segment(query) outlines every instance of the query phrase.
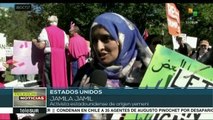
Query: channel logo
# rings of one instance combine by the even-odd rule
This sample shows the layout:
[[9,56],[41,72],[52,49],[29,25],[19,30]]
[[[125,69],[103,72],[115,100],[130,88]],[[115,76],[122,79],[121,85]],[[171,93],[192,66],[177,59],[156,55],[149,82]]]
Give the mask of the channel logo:
[[30,107],[28,106],[35,107],[45,107],[46,105],[46,88],[40,89],[42,88],[38,89],[20,89],[16,88],[15,90],[14,88],[13,95],[13,101],[14,99],[13,103],[14,107]]
[[31,11],[32,7],[31,4],[15,4],[15,10],[18,11]]

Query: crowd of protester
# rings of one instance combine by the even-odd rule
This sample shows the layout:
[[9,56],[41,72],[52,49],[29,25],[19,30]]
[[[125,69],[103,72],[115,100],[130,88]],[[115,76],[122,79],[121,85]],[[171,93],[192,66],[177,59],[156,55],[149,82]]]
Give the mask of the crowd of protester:
[[[64,88],[73,87],[91,87],[91,74],[98,70],[104,72],[106,75],[106,80],[103,87],[119,88],[120,87],[139,87],[144,75],[155,52],[156,45],[160,44],[164,45],[162,36],[154,35],[146,36],[146,40],[137,27],[137,26],[123,16],[116,13],[108,12],[97,16],[92,23],[90,30],[90,38],[88,42],[81,34],[79,28],[75,23],[71,22],[68,36],[65,31],[58,27],[58,20],[57,16],[52,16],[48,17],[49,26],[42,29],[42,30],[37,39],[32,40],[33,44],[40,49],[44,50],[44,64],[42,81],[44,83],[42,87]],[[213,53],[208,39],[201,39],[195,51],[191,48],[190,44],[184,43],[181,37],[177,36],[176,39],[179,45],[177,52],[207,65],[212,66]],[[85,119],[106,119],[110,116],[112,119],[113,115],[95,114],[85,114],[79,116]],[[120,117],[122,117],[122,113]]]

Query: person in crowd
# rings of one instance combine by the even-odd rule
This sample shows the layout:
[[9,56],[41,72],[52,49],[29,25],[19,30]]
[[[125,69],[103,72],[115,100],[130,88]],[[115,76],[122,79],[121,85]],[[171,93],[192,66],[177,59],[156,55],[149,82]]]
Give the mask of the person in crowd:
[[[93,59],[92,61],[84,65],[78,72],[75,78],[77,82],[73,85],[77,85],[81,87],[86,87],[91,86],[90,79],[91,74],[96,70],[100,70],[104,72],[107,77],[106,84],[101,87],[110,87],[114,88],[125,87],[138,87],[143,77],[144,72],[140,70],[144,64],[147,68],[152,58],[153,54],[144,40],[137,27],[130,21],[124,17],[116,13],[111,12],[107,12],[100,15],[95,18],[91,27],[90,32],[90,36],[91,52]],[[108,118],[108,115],[102,115],[92,114],[91,116],[85,115],[88,118],[83,119],[106,119],[104,117]],[[98,79],[101,80],[103,79]]]
[[47,27],[43,28],[38,38],[38,40],[34,39],[32,41],[38,48],[43,49],[44,49],[45,59],[45,61],[44,66],[45,64],[44,70],[45,82],[47,87],[68,87],[67,75],[66,64],[65,48],[69,47],[68,46],[68,42],[69,42],[65,32],[57,26],[58,22],[58,20],[57,16],[51,15],[53,16],[48,17],[48,21],[50,25]]
[[210,65],[213,63],[208,63],[208,59],[210,59],[211,54],[210,50],[210,46],[208,40],[204,39],[199,42],[199,46],[198,47],[196,52],[195,50],[195,52],[191,57],[191,58],[196,60],[202,63],[205,63]]
[[143,37],[145,41],[146,41],[149,36],[149,33],[147,29],[145,29],[143,33]]
[[213,49],[210,49],[208,55],[209,53],[209,56],[207,60],[203,62],[203,63],[207,65],[211,65],[212,68],[213,66]]
[[10,82],[14,80],[22,81],[20,80],[22,79],[17,79],[19,78],[17,77],[21,75],[16,75],[11,74],[11,70],[15,67],[14,65],[15,61],[11,60],[13,59],[11,58],[9,59],[4,63],[1,64],[7,69],[3,72],[5,73],[1,76],[4,77],[4,81],[5,83]]
[[177,35],[176,39],[179,45],[179,47],[177,51],[178,52],[186,56],[190,57],[192,53],[193,49],[192,51],[192,48],[188,43],[184,42],[182,37],[178,36]]
[[161,36],[157,35],[156,35],[152,34],[154,35],[149,35],[146,40],[147,45],[148,45],[153,53],[154,53],[156,46],[159,44],[163,45],[163,40]]
[[[94,60],[89,63],[85,64],[79,73],[79,76],[77,74],[76,79],[81,80],[86,74],[89,78],[89,74],[95,69],[99,69],[104,71],[107,75],[107,82],[106,87],[120,87],[133,84],[137,86],[140,84],[142,77],[140,69],[143,65],[148,66],[153,54],[144,40],[139,31],[137,27],[130,21],[124,17],[116,13],[105,13],[98,16],[94,21],[91,27],[90,33],[91,53]],[[84,82],[84,78],[79,85],[83,85],[85,81]],[[138,71],[138,75],[134,74]]]
[[69,47],[70,63],[70,77],[69,75],[70,79],[70,84],[71,86],[73,82],[73,78],[76,76],[78,69],[79,69],[85,64],[87,59],[89,56],[89,51],[88,44],[84,37],[83,38],[80,34],[80,30],[78,26],[71,22],[69,33],[70,33],[69,45],[68,49]]
[[90,41],[88,40],[86,40],[88,49],[89,51],[89,56],[87,58],[86,62],[90,62],[92,58],[91,57],[91,52]]

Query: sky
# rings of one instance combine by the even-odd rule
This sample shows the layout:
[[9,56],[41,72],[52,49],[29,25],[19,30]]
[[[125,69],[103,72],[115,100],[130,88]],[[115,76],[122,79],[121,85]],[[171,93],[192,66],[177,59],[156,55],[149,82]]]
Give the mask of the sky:
[[16,6],[15,5],[15,3],[0,3],[0,7],[6,7],[7,8]]

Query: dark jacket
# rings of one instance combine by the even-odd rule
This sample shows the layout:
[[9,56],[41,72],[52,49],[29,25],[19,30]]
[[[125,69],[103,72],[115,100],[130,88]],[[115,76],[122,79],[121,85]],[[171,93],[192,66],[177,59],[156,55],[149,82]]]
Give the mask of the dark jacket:
[[186,56],[189,56],[190,55],[192,51],[192,47],[187,43],[184,43],[184,47],[181,47],[181,45],[178,49],[178,52]]
[[84,75],[90,76],[89,75],[96,69],[100,69],[101,71],[101,68],[97,66],[98,65],[91,63],[93,62],[88,62],[90,63],[87,63],[84,65],[78,70],[76,75],[74,79],[74,83],[73,83],[72,87],[79,87],[81,81]]
[[191,58],[193,59],[197,59],[196,60],[207,65],[211,65],[212,67],[213,63],[213,50],[210,50],[206,53],[200,58],[199,57],[199,48],[198,51],[197,51],[193,54]]
[[[74,78],[74,82],[72,86],[73,87],[79,87],[79,86],[84,75],[90,76],[91,73],[95,70],[101,70],[105,69],[101,67],[96,63],[98,62],[91,62],[87,63],[80,68],[77,73],[76,77]],[[130,83],[126,81],[126,78],[121,78],[119,79],[121,84],[120,88],[121,87],[125,86],[134,87],[139,87],[140,83]],[[132,75],[139,74],[142,76],[145,74],[147,68],[143,65],[141,66],[143,67],[139,68],[141,70],[136,70],[133,72],[134,71],[130,72],[134,74]],[[140,78],[141,80],[143,79],[141,78]],[[133,76],[136,77],[138,76]]]
[[208,56],[207,54],[208,57],[202,62],[207,65],[211,65],[213,68],[213,49],[212,49],[208,52]]

